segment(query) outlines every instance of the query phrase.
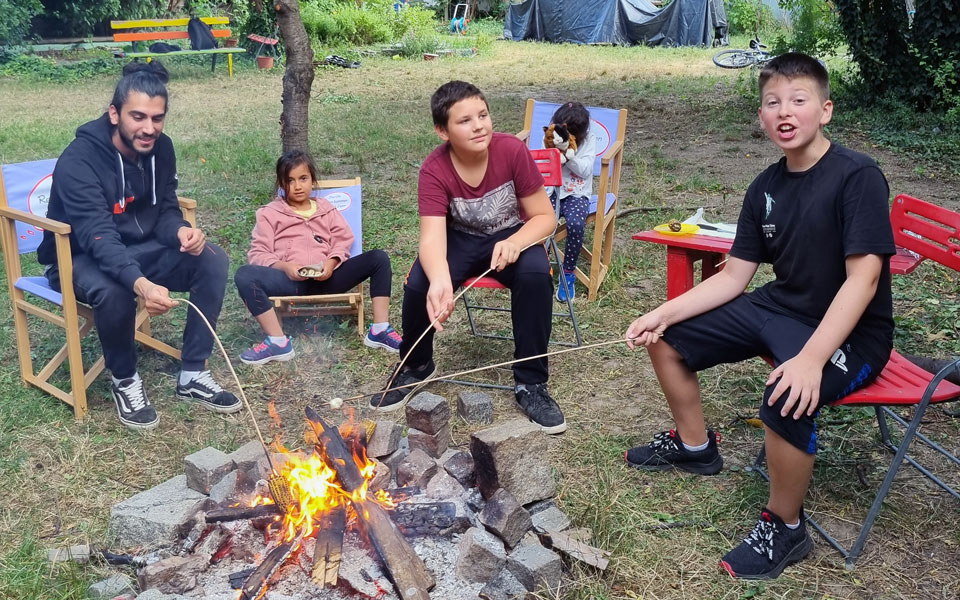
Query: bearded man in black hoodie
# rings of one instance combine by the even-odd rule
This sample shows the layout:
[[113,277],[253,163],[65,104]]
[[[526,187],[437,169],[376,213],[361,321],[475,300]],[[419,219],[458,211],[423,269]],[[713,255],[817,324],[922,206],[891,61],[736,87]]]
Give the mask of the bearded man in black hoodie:
[[[206,240],[202,231],[184,220],[178,204],[175,154],[170,138],[162,133],[167,111],[167,72],[157,61],[127,64],[106,114],[81,126],[55,166],[47,216],[69,224],[73,267],[73,283],[78,300],[90,304],[112,382],[111,390],[120,421],[131,429],[152,429],[160,420],[147,397],[137,367],[137,352],[134,338],[138,296],[143,299],[150,315],[163,314],[178,304],[168,291],[190,291],[190,299],[215,327],[227,284],[228,258],[222,249]],[[197,402],[218,413],[233,413],[243,407],[235,395],[222,389],[204,365],[212,350],[213,338],[200,316],[190,307],[183,336],[181,370],[175,390],[178,398]],[[38,260],[47,266],[45,273],[54,289],[60,289],[53,235],[47,232],[38,250]]]

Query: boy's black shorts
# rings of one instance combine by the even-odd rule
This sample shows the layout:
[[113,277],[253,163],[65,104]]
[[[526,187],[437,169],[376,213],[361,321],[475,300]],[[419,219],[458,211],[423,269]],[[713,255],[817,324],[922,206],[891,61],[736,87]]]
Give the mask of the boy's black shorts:
[[[723,363],[732,363],[763,355],[772,357],[777,366],[798,354],[813,333],[815,328],[752,301],[748,293],[729,303],[670,327],[664,332],[663,339],[681,355],[690,369],[695,372]],[[823,369],[820,391],[820,405],[831,404],[875,379],[889,360],[890,350],[851,335],[840,347]],[[788,396],[785,391],[772,407],[766,403],[776,385],[766,387],[759,417],[769,427],[794,446],[810,454],[816,453],[816,426],[814,418],[804,415],[795,421],[792,410],[786,417],[781,417],[780,412]]]

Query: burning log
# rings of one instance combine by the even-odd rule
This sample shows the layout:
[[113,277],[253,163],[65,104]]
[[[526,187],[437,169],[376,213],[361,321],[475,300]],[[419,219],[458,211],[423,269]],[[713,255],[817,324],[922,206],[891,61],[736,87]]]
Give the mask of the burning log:
[[299,537],[293,540],[282,543],[269,552],[267,556],[254,570],[247,578],[242,587],[238,600],[254,600],[260,597],[270,578],[285,561],[299,546],[301,541]]
[[437,535],[442,534],[457,523],[456,505],[451,502],[432,502],[430,503],[411,503],[399,504],[392,510],[391,515],[393,521],[402,532],[407,535]]
[[[427,572],[422,561],[402,535],[383,507],[370,499],[359,500],[355,498],[352,503],[360,525],[385,565],[388,574],[402,600],[429,600],[429,591],[435,584],[433,577]],[[319,450],[336,473],[342,487],[350,494],[363,486],[364,479],[349,449],[337,429],[324,421],[309,405],[305,410],[307,418],[316,431]]]
[[207,512],[205,516],[207,523],[227,522],[238,520],[247,520],[278,515],[282,514],[278,505],[274,504],[266,504],[252,507],[246,506],[231,507],[216,509]]
[[336,507],[324,514],[317,525],[317,534],[311,576],[314,582],[322,587],[336,588],[341,558],[342,544],[347,522],[347,514],[346,507],[342,505]]

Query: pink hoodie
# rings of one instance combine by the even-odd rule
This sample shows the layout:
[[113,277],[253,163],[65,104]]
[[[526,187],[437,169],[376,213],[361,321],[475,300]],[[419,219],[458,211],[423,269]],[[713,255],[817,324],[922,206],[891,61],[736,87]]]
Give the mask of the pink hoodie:
[[248,255],[249,264],[268,266],[280,261],[303,265],[321,264],[328,258],[338,258],[342,262],[350,257],[349,251],[355,237],[339,211],[323,198],[315,198],[318,210],[307,220],[293,211],[283,198],[277,197],[268,204],[257,210],[251,245]]

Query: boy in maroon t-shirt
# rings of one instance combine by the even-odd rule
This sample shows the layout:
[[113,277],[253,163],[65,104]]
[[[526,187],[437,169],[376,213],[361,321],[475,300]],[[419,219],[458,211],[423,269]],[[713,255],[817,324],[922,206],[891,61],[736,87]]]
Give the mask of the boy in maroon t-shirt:
[[[438,332],[453,310],[453,291],[467,279],[493,267],[492,276],[511,290],[511,307],[515,344],[515,359],[546,353],[551,328],[553,284],[544,245],[537,243],[555,230],[555,215],[543,186],[543,180],[525,145],[515,136],[493,132],[489,109],[481,90],[466,82],[452,81],[438,88],[430,100],[436,133],[445,142],[426,158],[419,173],[418,199],[421,227],[418,256],[405,282],[402,312],[404,339],[399,352],[406,359],[403,369],[390,378],[392,387],[425,381],[436,373],[433,355],[433,328],[414,349],[413,343],[435,318]],[[567,428],[563,413],[547,392],[548,366],[545,357],[514,364],[515,398],[527,415],[548,433],[560,433]],[[370,402],[372,408],[387,412],[403,407],[419,386],[375,395]]]

